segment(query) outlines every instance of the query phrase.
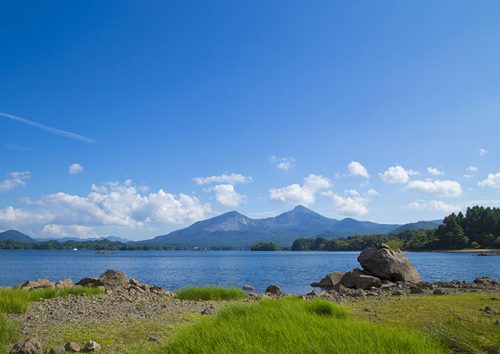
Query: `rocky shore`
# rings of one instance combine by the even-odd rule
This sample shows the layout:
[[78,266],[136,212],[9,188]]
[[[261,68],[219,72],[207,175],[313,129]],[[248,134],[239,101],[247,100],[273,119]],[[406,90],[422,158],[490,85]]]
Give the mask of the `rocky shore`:
[[[185,301],[177,299],[174,294],[158,286],[143,284],[135,279],[129,279],[123,272],[109,270],[96,278],[84,278],[75,284],[69,279],[53,282],[46,279],[28,280],[15,287],[30,291],[43,288],[54,289],[64,289],[72,287],[94,287],[102,290],[102,295],[95,296],[83,295],[72,295],[32,303],[29,312],[8,315],[19,325],[22,340],[14,344],[10,353],[57,353],[87,351],[97,351],[102,347],[90,337],[87,343],[62,343],[58,346],[49,348],[43,337],[39,339],[39,329],[62,324],[72,326],[85,325],[89,326],[105,323],[122,324],[161,319],[165,326],[174,326],[182,321],[183,316],[195,314],[211,315],[228,302],[221,301]],[[361,269],[354,269],[347,272],[332,272],[319,281],[310,285],[321,288],[305,295],[284,294],[281,288],[274,284],[268,286],[264,293],[257,293],[251,285],[245,283],[242,287],[249,295],[244,301],[250,302],[265,298],[287,296],[298,296],[306,299],[321,298],[341,303],[347,302],[360,301],[368,297],[379,298],[413,295],[427,295],[436,296],[468,292],[491,292],[500,294],[500,283],[493,279],[486,277],[476,279],[472,282],[456,280],[445,282],[422,282],[417,271],[401,251],[394,251],[384,244],[362,250],[358,258]],[[156,341],[160,339],[156,333],[148,333],[146,340]]]
[[398,296],[411,295],[440,295],[479,291],[492,292],[500,292],[500,283],[493,279],[486,277],[477,278],[472,282],[457,280],[446,282],[422,282],[419,274],[402,251],[396,251],[384,244],[380,246],[367,248],[360,253],[358,260],[362,269],[353,269],[347,272],[332,272],[318,282],[314,282],[310,285],[322,289],[306,294],[306,298],[319,297],[339,302],[354,298]]

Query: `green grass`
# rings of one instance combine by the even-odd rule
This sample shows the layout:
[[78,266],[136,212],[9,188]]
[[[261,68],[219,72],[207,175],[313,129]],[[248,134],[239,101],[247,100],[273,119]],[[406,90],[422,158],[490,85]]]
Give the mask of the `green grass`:
[[246,298],[246,294],[243,290],[235,288],[230,288],[216,287],[207,286],[203,287],[193,287],[181,289],[175,292],[176,297],[181,300],[202,301],[210,301],[233,300],[240,300]]
[[83,294],[94,295],[102,294],[102,290],[98,288],[82,287],[70,287],[72,288],[58,289],[40,289],[29,291],[19,289],[3,290],[0,291],[0,313],[5,313],[26,312],[30,303],[35,301],[39,301],[43,299],[49,299],[63,296],[74,295],[79,295]]
[[4,314],[0,312],[0,353],[3,353],[3,348],[8,344],[16,340],[19,336],[19,332],[17,326]]
[[372,353],[376,354],[391,353],[446,353],[443,347],[431,339],[417,333],[349,318],[343,307],[323,300],[306,301],[294,298],[274,300],[266,300],[251,304],[238,304],[220,310],[216,316],[202,319],[196,323],[180,329],[171,340],[159,353],[343,353]]
[[97,288],[79,287],[70,287],[72,288],[60,289],[40,289],[29,291],[18,289],[0,290],[0,354],[5,353],[5,347],[19,337],[19,331],[15,323],[10,320],[5,314],[12,313],[26,312],[28,309],[31,302],[54,298],[63,296],[84,294],[93,295],[101,294],[103,291]]
[[494,324],[496,320],[500,320],[500,314],[494,315],[487,315],[481,310],[488,306],[500,308],[500,295],[491,293],[467,293],[462,294],[439,296],[409,296],[378,299],[369,299],[349,304],[351,314],[360,319],[415,331],[421,332],[438,340],[456,353],[500,353],[500,328]]

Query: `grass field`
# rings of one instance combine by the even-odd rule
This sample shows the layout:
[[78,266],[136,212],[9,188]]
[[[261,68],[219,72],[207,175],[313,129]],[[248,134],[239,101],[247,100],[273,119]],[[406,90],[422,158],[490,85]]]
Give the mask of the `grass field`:
[[181,289],[175,292],[176,297],[181,300],[202,301],[211,301],[234,300],[240,300],[246,298],[246,293],[242,290],[235,288],[230,288],[216,287],[207,286],[203,287],[193,287]]
[[343,307],[324,300],[316,300],[309,302],[295,298],[267,300],[252,304],[238,304],[223,309],[214,317],[202,319],[179,330],[169,343],[156,353],[362,353],[399,353],[403,354],[418,353],[444,353],[448,351],[436,341],[419,333],[350,318]]
[[500,314],[489,315],[482,311],[487,305],[500,310],[500,294],[488,293],[467,293],[454,295],[436,296],[408,296],[379,299],[368,299],[349,305],[349,311],[357,318],[375,323],[380,323],[397,328],[403,328],[424,333],[438,340],[456,353],[487,353],[496,354],[500,353],[500,326],[495,325],[495,321],[500,319]]
[[[482,309],[488,306],[500,309],[500,294],[470,293],[456,295],[432,296],[408,296],[384,298],[366,298],[355,302],[339,305],[323,300],[306,301],[296,298],[270,299],[252,303],[235,302],[224,306],[214,317],[182,311],[165,315],[159,314],[156,319],[127,322],[103,320],[75,325],[59,324],[37,329],[37,337],[44,338],[50,347],[70,340],[82,343],[92,338],[103,346],[102,352],[151,353],[418,353],[481,353],[500,354],[500,327],[494,324],[500,315],[487,315]],[[75,291],[56,292],[44,290],[31,293],[16,290],[0,293],[0,307],[9,312],[26,310],[31,301],[65,295]],[[240,289],[204,288],[184,289],[177,293],[177,297],[189,300],[236,300],[242,298]],[[4,314],[0,313],[0,346],[11,342],[17,338],[18,330]],[[94,289],[84,289],[85,293],[93,293]],[[157,341],[149,340],[151,335],[156,337]]]

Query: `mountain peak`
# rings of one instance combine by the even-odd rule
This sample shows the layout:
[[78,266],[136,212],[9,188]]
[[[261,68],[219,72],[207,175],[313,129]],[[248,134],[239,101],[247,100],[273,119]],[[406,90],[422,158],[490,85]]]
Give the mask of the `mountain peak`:
[[304,206],[299,204],[300,205],[295,206],[292,210],[292,211],[297,212],[311,212],[313,211]]

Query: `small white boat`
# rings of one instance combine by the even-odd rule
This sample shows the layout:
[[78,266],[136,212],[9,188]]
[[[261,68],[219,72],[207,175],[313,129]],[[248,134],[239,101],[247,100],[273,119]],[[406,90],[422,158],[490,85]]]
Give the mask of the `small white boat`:
[[73,248],[73,251],[78,251],[78,248]]

